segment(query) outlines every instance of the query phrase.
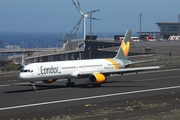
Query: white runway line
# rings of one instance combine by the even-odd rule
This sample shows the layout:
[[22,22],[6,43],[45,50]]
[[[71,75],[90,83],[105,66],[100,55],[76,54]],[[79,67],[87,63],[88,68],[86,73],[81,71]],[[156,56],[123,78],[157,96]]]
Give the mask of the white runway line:
[[176,78],[180,78],[180,76],[174,76],[170,77],[166,77],[156,78],[152,78],[140,80],[133,80],[136,81],[143,81],[141,82],[146,81],[151,81],[158,80],[169,79]]
[[171,87],[157,88],[144,90],[132,91],[120,93],[108,94],[104,95],[92,96],[89,97],[75,98],[63,100],[55,101],[46,102],[38,103],[23,105],[15,106],[0,108],[0,111],[14,109],[29,107],[37,106],[46,105],[60,103],[70,102],[77,101],[92,99],[101,98],[116,96],[126,95],[131,94],[142,93],[147,92],[160,91],[164,90],[175,89],[180,88],[180,86],[173,86]]
[[[158,73],[165,72],[169,72],[167,71],[171,72],[180,70],[180,69],[169,69],[165,70],[160,70],[148,71],[138,72],[139,75],[140,74],[153,73]],[[135,73],[127,73],[123,75],[123,76],[130,75],[138,74],[134,72]],[[122,76],[121,74],[112,74],[112,78],[114,76]]]
[[11,85],[8,84],[6,85],[0,85],[0,87],[6,87]]

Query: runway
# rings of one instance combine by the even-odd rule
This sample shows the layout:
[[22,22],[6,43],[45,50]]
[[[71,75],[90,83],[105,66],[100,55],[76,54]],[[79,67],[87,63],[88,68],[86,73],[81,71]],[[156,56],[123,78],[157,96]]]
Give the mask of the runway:
[[180,69],[166,69],[168,70],[149,71],[143,72],[139,74],[131,74],[120,76],[108,77],[107,81],[100,87],[93,87],[89,84],[88,79],[78,79],[73,81],[77,84],[73,87],[65,87],[66,80],[62,80],[55,82],[51,84],[37,83],[38,92],[31,92],[31,84],[22,82],[3,85],[0,85],[0,118],[3,116],[9,116],[19,114],[31,113],[35,113],[39,111],[44,111],[60,109],[68,107],[79,106],[83,106],[87,104],[110,102],[121,100],[135,99],[141,97],[146,97],[165,94],[168,94],[172,92],[179,92],[180,87],[179,83],[180,77]]

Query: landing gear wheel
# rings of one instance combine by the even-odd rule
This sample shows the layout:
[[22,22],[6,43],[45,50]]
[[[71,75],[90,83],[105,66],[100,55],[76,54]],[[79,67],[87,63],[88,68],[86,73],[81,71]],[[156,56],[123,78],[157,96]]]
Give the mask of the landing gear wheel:
[[67,87],[71,87],[75,85],[75,83],[70,81],[72,80],[70,79],[68,79],[68,82],[66,84]]
[[67,87],[72,87],[76,84],[73,82],[69,83],[68,81],[66,84]]
[[30,82],[32,86],[32,91],[37,91],[37,89],[35,85],[36,83],[34,81],[30,81]]
[[36,86],[32,86],[32,91],[37,91],[37,90]]

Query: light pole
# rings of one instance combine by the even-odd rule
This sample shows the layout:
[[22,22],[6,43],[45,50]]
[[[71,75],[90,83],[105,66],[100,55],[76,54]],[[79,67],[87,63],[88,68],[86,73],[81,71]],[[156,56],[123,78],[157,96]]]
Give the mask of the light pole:
[[58,41],[56,44],[56,48],[58,49]]
[[44,39],[45,43],[45,47],[43,48],[46,48],[46,39]]
[[9,46],[10,44],[10,37],[9,35],[8,44]]
[[4,43],[4,49],[6,49],[6,47],[7,43]]
[[92,40],[92,13],[90,13],[90,40]]
[[140,34],[139,38],[141,42],[141,35],[142,37],[141,28],[141,23],[142,13],[140,13]]
[[89,52],[89,59],[91,59],[91,47],[88,48]]
[[24,41],[21,42],[22,46],[22,50],[24,47],[23,48]]
[[180,37],[180,14],[178,14],[178,34]]
[[49,49],[50,47],[50,37],[52,36],[49,36]]
[[92,40],[92,20],[98,20],[100,19],[94,18],[92,18],[92,13],[99,11],[101,10],[95,10],[97,11],[93,11],[89,13],[90,15],[90,40]]
[[22,42],[22,48],[24,48],[24,37],[23,35]]
[[31,40],[32,44],[32,49],[33,47],[33,40]]
[[38,36],[36,36],[36,48],[38,48]]

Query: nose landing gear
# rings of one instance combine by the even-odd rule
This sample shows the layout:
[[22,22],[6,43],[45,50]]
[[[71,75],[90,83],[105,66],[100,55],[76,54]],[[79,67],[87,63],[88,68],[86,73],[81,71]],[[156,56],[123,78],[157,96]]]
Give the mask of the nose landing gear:
[[32,86],[32,91],[35,91],[36,93],[37,89],[35,85],[36,84],[35,81],[30,81],[30,82]]
[[72,79],[68,79],[68,82],[66,84],[67,87],[72,87],[76,84],[70,80]]

